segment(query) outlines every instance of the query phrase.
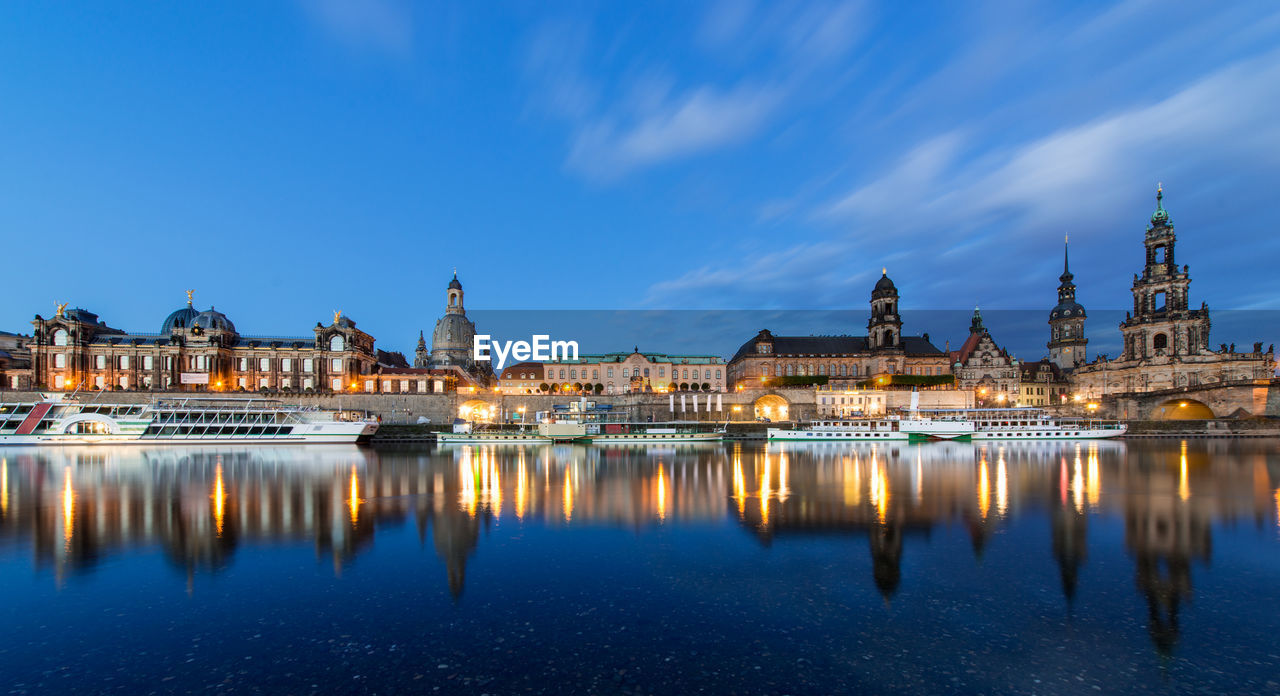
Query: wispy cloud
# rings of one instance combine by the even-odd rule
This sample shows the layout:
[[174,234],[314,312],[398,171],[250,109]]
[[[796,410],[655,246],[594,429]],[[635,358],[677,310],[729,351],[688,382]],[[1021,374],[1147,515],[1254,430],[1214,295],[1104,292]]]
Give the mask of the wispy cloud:
[[[753,59],[769,68],[753,70],[710,70],[696,78],[675,79],[665,59],[655,59],[647,52],[618,59],[620,36],[610,36],[594,45],[589,25],[565,21],[549,22],[534,32],[524,56],[523,71],[529,80],[531,101],[544,113],[567,122],[570,129],[565,167],[595,181],[614,181],[635,171],[735,146],[756,138],[781,116],[798,85],[818,67],[846,54],[865,30],[859,3],[850,2],[804,3],[757,8],[746,2],[724,2],[709,9],[701,26],[688,39],[687,51],[697,44],[724,57],[720,64],[734,64]],[[593,70],[612,59],[626,62],[621,79],[605,80],[592,77]]]
[[777,87],[744,85],[725,92],[709,86],[702,86],[663,101],[640,113],[630,116],[609,116],[581,125],[575,138],[568,159],[568,166],[597,178],[606,180],[622,176],[637,168],[677,159],[742,141],[757,132],[782,101],[783,91]]
[[299,5],[318,25],[342,43],[357,49],[368,49],[398,55],[408,54],[412,48],[413,34],[411,5],[403,0],[302,0]]

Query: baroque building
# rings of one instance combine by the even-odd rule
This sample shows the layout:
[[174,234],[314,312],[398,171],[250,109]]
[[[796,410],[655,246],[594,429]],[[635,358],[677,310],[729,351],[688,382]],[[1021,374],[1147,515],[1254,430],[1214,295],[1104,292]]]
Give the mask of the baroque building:
[[903,336],[898,290],[885,271],[874,286],[871,296],[871,315],[866,336],[776,336],[764,328],[753,338],[742,345],[729,362],[727,373],[730,386],[760,386],[780,377],[870,378],[882,375],[944,375],[950,372],[947,353],[935,347],[926,333],[921,336]]
[[1273,350],[1263,351],[1261,342],[1255,343],[1251,351],[1236,351],[1234,344],[1215,350],[1210,347],[1209,336],[1211,322],[1207,304],[1191,307],[1189,293],[1189,265],[1178,266],[1175,261],[1175,227],[1170,215],[1163,207],[1163,187],[1157,189],[1157,207],[1150,219],[1144,238],[1145,262],[1141,274],[1135,274],[1132,287],[1133,307],[1119,327],[1123,337],[1122,355],[1113,361],[1102,355],[1093,362],[1077,367],[1072,377],[1077,390],[1093,398],[1116,393],[1143,392],[1214,383],[1270,378],[1274,370]]
[[1005,350],[999,347],[984,324],[979,310],[975,308],[968,337],[959,350],[951,352],[956,390],[974,392],[978,406],[1013,406],[1019,395],[1019,362]]
[[[712,355],[669,354],[639,351],[637,346],[631,353],[582,354],[575,360],[562,359],[538,364],[550,389],[562,393],[574,393],[587,390],[605,394],[682,391],[705,391],[724,392],[726,383],[726,366],[721,357]],[[521,393],[508,391],[508,383],[504,382],[502,389],[508,393]],[[521,383],[517,379],[512,385]]]
[[1050,351],[1049,360],[1059,368],[1068,370],[1073,369],[1086,362],[1086,348],[1085,325],[1086,315],[1085,308],[1076,301],[1076,288],[1069,267],[1068,251],[1064,242],[1064,267],[1058,290],[1058,302],[1051,312],[1049,320],[1051,338],[1047,345]]
[[186,304],[167,316],[157,333],[132,333],[111,327],[90,311],[58,304],[53,318],[34,317],[34,332],[30,342],[32,386],[57,389],[224,391],[343,391],[359,388],[358,378],[372,372],[376,362],[373,337],[356,328],[356,322],[336,311],[329,326],[318,321],[311,336],[242,336],[228,317],[214,309],[196,310],[189,290]]
[[466,316],[463,287],[454,271],[453,279],[447,284],[445,314],[436,322],[429,352],[425,340],[425,336],[421,333],[415,353],[414,368],[430,368],[455,372],[462,382],[481,387],[487,386],[493,376],[489,361],[475,361],[473,344],[476,333],[475,323]]

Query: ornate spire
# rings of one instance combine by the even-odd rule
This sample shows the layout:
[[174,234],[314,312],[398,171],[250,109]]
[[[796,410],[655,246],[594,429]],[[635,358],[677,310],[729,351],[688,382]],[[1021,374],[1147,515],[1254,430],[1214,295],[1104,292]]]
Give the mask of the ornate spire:
[[1169,214],[1162,206],[1163,192],[1162,181],[1157,188],[1157,208],[1151,217],[1151,227],[1172,226]]
[[1062,275],[1060,277],[1060,281],[1064,284],[1071,282],[1073,277],[1069,270],[1069,256],[1068,252],[1069,240],[1069,236],[1064,236],[1064,267]]
[[417,346],[419,350],[425,350],[425,339],[424,332],[420,329],[420,334]]
[[971,320],[971,325],[970,329],[971,333],[980,333],[984,331],[983,320],[978,306],[975,306],[974,314]]

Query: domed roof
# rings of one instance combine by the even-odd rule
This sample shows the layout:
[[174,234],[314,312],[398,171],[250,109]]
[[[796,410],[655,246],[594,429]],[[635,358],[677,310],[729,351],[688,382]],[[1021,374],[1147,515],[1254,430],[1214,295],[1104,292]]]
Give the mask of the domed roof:
[[1157,210],[1151,215],[1151,227],[1157,227],[1171,225],[1171,220],[1168,212],[1162,206],[1162,197],[1163,199],[1162,187],[1159,187],[1157,193]]
[[876,291],[896,291],[896,287],[892,280],[888,278],[886,268],[882,273],[882,277],[876,282],[874,289]]
[[471,352],[475,328],[474,323],[463,314],[446,314],[437,321],[433,334],[432,345],[432,351],[441,350],[464,349]]
[[209,310],[197,314],[190,322],[190,328],[198,327],[207,330],[218,330],[231,332],[235,332],[234,325],[225,314],[217,311],[211,307]]
[[1051,311],[1050,320],[1065,318],[1082,318],[1086,316],[1085,307],[1074,301],[1061,302]]
[[190,328],[192,320],[200,314],[189,302],[187,305],[173,312],[167,316],[162,325],[160,334],[170,334],[175,329],[183,329]]
[[455,289],[462,290],[462,285],[458,280],[455,272],[452,279],[448,285],[448,289]]

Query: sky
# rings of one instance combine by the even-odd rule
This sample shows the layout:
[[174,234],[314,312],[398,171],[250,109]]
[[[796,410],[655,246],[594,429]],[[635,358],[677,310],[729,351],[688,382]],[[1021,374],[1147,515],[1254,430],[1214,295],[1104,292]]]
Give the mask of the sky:
[[[1178,232],[1177,260],[1192,265],[1191,302],[1217,309],[1280,310],[1272,213],[1280,181],[1280,6],[1273,2],[969,3],[776,2],[640,3],[417,3],[394,0],[318,0],[257,3],[0,3],[0,215],[5,283],[0,329],[29,333],[33,314],[51,315],[55,301],[85,307],[120,329],[152,333],[193,287],[197,304],[227,313],[243,334],[304,335],[339,308],[388,349],[409,352],[442,312],[445,286],[456,267],[471,310],[754,310],[775,318],[797,310],[862,312],[883,267],[899,286],[904,310],[954,310],[955,321],[904,329],[959,343],[973,307],[1025,317],[1052,308],[1067,234],[1076,282],[1098,343],[1119,343],[1114,321],[1093,322],[1094,312],[1127,308],[1158,181]],[[1274,312],[1255,312],[1226,328],[1215,319],[1213,343],[1280,339]],[[1035,360],[1047,336],[1040,319],[997,339]],[[653,337],[624,326],[596,335],[582,327],[593,350],[619,350]],[[706,342],[706,351],[729,353],[757,330],[755,318]],[[865,333],[865,319],[848,322],[790,328],[804,334]]]

